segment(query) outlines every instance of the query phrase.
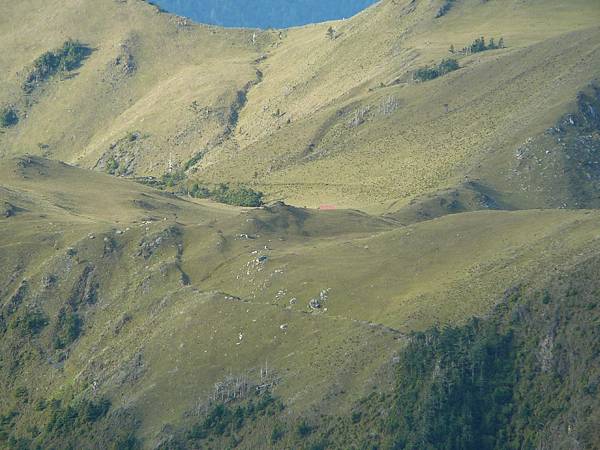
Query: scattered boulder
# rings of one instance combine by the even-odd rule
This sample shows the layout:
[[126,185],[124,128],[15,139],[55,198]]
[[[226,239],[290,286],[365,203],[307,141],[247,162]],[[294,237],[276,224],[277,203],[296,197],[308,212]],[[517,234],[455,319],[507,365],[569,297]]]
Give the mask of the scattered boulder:
[[55,285],[57,281],[57,277],[53,274],[47,274],[42,277],[41,282],[42,288],[47,289],[48,289]]
[[312,309],[320,309],[322,305],[321,304],[319,300],[320,299],[314,298],[309,301],[309,307]]
[[[309,301],[309,307],[314,310],[322,308],[324,303],[328,300],[328,295],[330,291],[329,287],[328,289],[321,290],[318,297],[314,298]],[[327,310],[325,307],[325,311]]]
[[114,327],[113,330],[114,335],[119,335],[123,329],[127,324],[133,320],[133,316],[129,313],[125,313],[117,322]]

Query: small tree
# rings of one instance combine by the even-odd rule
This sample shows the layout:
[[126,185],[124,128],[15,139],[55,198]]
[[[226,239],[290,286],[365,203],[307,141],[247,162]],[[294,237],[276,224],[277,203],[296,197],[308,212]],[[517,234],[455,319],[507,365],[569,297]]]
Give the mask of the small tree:
[[204,186],[200,186],[198,183],[194,183],[190,189],[189,190],[189,195],[195,198],[209,198],[211,194],[210,190]]
[[414,79],[418,81],[427,81],[432,80],[438,77],[439,77],[439,73],[437,69],[434,67],[425,67],[417,70],[414,75]]
[[297,435],[301,438],[305,438],[311,434],[313,430],[311,426],[305,421],[307,420],[302,420],[297,426]]
[[485,38],[484,37],[480,37],[475,40],[471,45],[470,49],[471,53],[476,53],[484,51],[487,49],[485,42]]
[[451,72],[459,69],[460,66],[457,60],[453,58],[443,59],[437,66],[431,67],[427,66],[419,69],[415,71],[414,75],[414,79],[422,82],[432,80],[439,77]]
[[334,28],[330,26],[327,31],[327,36],[328,36],[330,40],[334,40],[336,37],[336,32]]
[[0,127],[5,128],[11,127],[17,124],[19,120],[18,116],[16,112],[13,107],[5,107],[0,113]]
[[438,66],[438,71],[440,76],[444,75],[451,72],[459,69],[460,68],[459,64],[457,60],[452,58],[447,58],[449,59],[444,59]]
[[113,157],[112,157],[107,161],[106,166],[106,172],[112,175],[114,175],[117,171],[119,167],[119,162]]

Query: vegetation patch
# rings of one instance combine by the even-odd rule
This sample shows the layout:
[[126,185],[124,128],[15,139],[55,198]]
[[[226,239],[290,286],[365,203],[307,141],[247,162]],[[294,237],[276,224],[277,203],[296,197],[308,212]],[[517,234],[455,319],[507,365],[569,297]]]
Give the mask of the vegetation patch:
[[402,355],[402,375],[399,379],[399,388],[393,414],[388,419],[387,428],[398,436],[396,442],[400,448],[420,448],[420,443],[427,443],[426,448],[477,448],[482,449],[503,448],[502,441],[503,431],[508,425],[512,412],[513,391],[515,384],[514,358],[516,352],[513,335],[510,331],[499,333],[492,322],[474,320],[464,327],[433,328],[429,332],[414,334],[407,349]]
[[63,433],[68,433],[73,431],[80,426],[92,424],[105,417],[111,406],[111,402],[107,399],[103,398],[98,400],[84,400],[71,403],[63,407],[60,401],[51,402],[50,419],[46,427],[46,431],[50,436],[55,435],[59,436]]
[[441,61],[438,65],[434,66],[428,66],[418,69],[414,74],[414,79],[421,82],[429,81],[442,76],[459,69],[460,66],[457,60],[452,58],[448,58]]
[[69,39],[59,48],[45,53],[35,60],[32,68],[27,75],[23,85],[23,90],[27,93],[33,92],[35,88],[56,75],[68,73],[80,67],[82,63],[92,52],[91,48],[84,44],[78,41]]
[[78,313],[69,307],[61,309],[59,313],[58,318],[53,334],[53,345],[56,350],[64,349],[74,342],[81,335],[83,322]]
[[107,173],[113,175],[117,175],[119,170],[120,164],[114,157],[110,157],[106,163],[105,169]]
[[3,108],[0,112],[0,128],[7,128],[15,126],[19,122],[19,118],[16,110],[11,106]]
[[219,435],[230,434],[241,429],[246,421],[255,421],[259,416],[270,415],[274,415],[281,412],[284,408],[283,403],[267,392],[255,399],[250,399],[247,403],[229,406],[231,405],[220,403],[211,407],[206,416],[202,421],[193,426],[188,435],[188,439],[194,441],[200,441],[214,435]]
[[445,16],[452,8],[454,6],[455,0],[445,0],[444,2],[438,11],[435,17],[438,18]]
[[206,152],[202,151],[193,156],[184,166],[184,171],[186,171],[190,169],[199,163],[203,158]]
[[456,54],[460,54],[465,55],[477,53],[485,51],[506,48],[505,42],[502,36],[497,42],[494,38],[490,38],[488,43],[485,38],[486,37],[482,37],[475,39],[469,46],[463,47],[460,51],[456,51],[453,44],[450,48],[450,53]]
[[228,184],[220,183],[214,190],[194,183],[189,191],[189,195],[196,198],[208,198],[218,202],[234,206],[251,207],[258,207],[263,205],[263,194],[245,186],[232,186]]
[[187,176],[185,172],[181,170],[175,171],[174,171],[163,174],[160,181],[164,187],[170,188],[174,188],[187,179]]
[[227,183],[221,183],[214,187],[205,186],[198,183],[187,184],[187,176],[184,170],[175,170],[165,174],[159,179],[152,177],[137,178],[136,181],[163,190],[167,189],[183,195],[188,195],[194,198],[203,198],[234,206],[247,207],[259,207],[264,205],[264,194],[247,186]]
[[28,310],[21,315],[16,317],[10,326],[15,329],[24,337],[35,337],[49,324],[48,317],[39,309],[34,309],[32,310]]

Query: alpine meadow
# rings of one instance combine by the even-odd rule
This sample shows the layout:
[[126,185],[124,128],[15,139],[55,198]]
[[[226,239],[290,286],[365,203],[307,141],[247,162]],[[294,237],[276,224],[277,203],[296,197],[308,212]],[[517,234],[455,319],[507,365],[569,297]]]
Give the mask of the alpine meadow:
[[156,0],[0,0],[0,449],[15,450],[328,450],[600,450],[600,0],[297,0]]

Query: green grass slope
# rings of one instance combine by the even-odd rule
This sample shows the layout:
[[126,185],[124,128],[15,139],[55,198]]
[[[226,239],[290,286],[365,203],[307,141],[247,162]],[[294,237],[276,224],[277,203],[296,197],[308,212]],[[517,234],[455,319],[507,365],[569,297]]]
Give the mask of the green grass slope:
[[[189,202],[126,180],[121,180],[36,157],[14,158],[1,167],[3,213],[0,226],[3,442],[16,442],[17,437],[40,443],[43,448],[61,448],[71,434],[89,430],[89,448],[105,448],[119,438],[127,439],[128,432],[152,449],[164,438],[165,425],[182,426],[204,411],[217,383],[244,377],[250,386],[261,381],[261,368],[270,374],[264,381],[284,404],[287,418],[317,410],[323,414],[341,414],[373,386],[380,387],[405,335],[437,324],[460,323],[468,317],[486,313],[507,288],[548,271],[563,272],[599,250],[598,214],[592,211],[468,212],[404,227],[393,222],[354,211],[314,212],[278,204],[261,209],[226,208],[209,202]],[[117,428],[127,436],[110,434]],[[100,400],[111,406],[104,412]]]
[[[388,423],[382,406],[405,412],[405,398],[388,393],[395,389],[412,391],[416,410],[432,412],[428,397],[450,403],[436,388],[400,371],[410,356],[423,351],[413,333],[450,343],[434,329],[450,326],[469,336],[477,333],[469,318],[486,316],[500,301],[519,315],[524,304],[537,317],[512,327],[523,353],[503,353],[509,366],[540,344],[547,357],[542,325],[554,313],[556,336],[573,335],[569,314],[594,295],[576,277],[600,250],[599,220],[600,70],[600,9],[594,0],[456,1],[442,17],[436,17],[442,2],[385,0],[349,20],[285,30],[227,30],[192,23],[139,0],[25,0],[0,6],[0,144],[0,446],[13,449],[114,448],[348,448],[370,437],[391,449],[396,439],[407,448],[436,448],[430,432],[438,424],[406,415]],[[489,417],[520,432],[534,448],[546,431],[558,436],[565,447],[576,442],[564,433],[566,417],[540,388],[549,380],[525,360],[531,385],[513,380],[515,422],[491,408]],[[225,182],[264,191],[269,206],[243,209],[175,194],[196,182],[211,187]],[[567,306],[546,310],[525,296],[515,298],[515,285],[557,291],[551,296]],[[429,81],[415,82],[414,71],[455,56],[461,68]],[[481,37],[503,39],[507,47],[470,54],[451,54]],[[171,170],[176,185],[159,191],[126,178],[160,176]],[[589,427],[567,397],[588,400],[578,383],[560,394],[579,427]],[[544,408],[531,412],[544,426],[525,420],[529,388],[543,399]],[[549,278],[571,278],[583,295],[567,295]],[[492,314],[491,330],[503,336],[508,316]],[[466,428],[454,428],[456,448],[466,448]],[[442,367],[454,384],[469,381],[450,366]],[[560,375],[575,380],[583,369],[567,370],[562,355]],[[474,412],[465,408],[437,410],[466,419]],[[410,439],[398,430],[414,422],[416,434]],[[571,343],[577,349],[593,338],[582,335]],[[419,371],[438,373],[425,357]],[[486,333],[464,345],[488,343]],[[454,358],[442,348],[430,358]],[[324,203],[336,204],[337,210],[314,209]]]
[[[577,113],[577,98],[598,77],[598,23],[600,8],[591,0],[511,2],[466,0],[454,3],[447,15],[435,18],[441,2],[384,1],[348,20],[279,31],[226,30],[200,25],[161,12],[142,1],[28,2],[3,5],[1,70],[9,75],[0,82],[0,105],[17,113],[20,122],[2,129],[2,155],[34,153],[121,175],[163,175],[171,162],[187,169],[191,178],[206,183],[243,182],[265,192],[269,199],[281,199],[294,205],[315,207],[323,203],[393,213],[417,199],[460,188],[468,177],[507,198],[502,202],[519,209],[566,203],[570,206],[583,203],[545,190],[531,197],[522,192],[538,188],[525,182],[517,189],[512,174],[520,150],[532,139],[537,140],[567,113]],[[92,51],[77,69],[58,73],[29,93],[23,92],[23,83],[38,57],[61,46],[68,36],[81,42]],[[414,82],[414,70],[455,56],[462,69],[429,82]],[[480,36],[504,40],[506,48],[467,55],[449,54],[450,45],[459,50]],[[566,170],[560,163],[535,172],[539,183],[551,183]]]

